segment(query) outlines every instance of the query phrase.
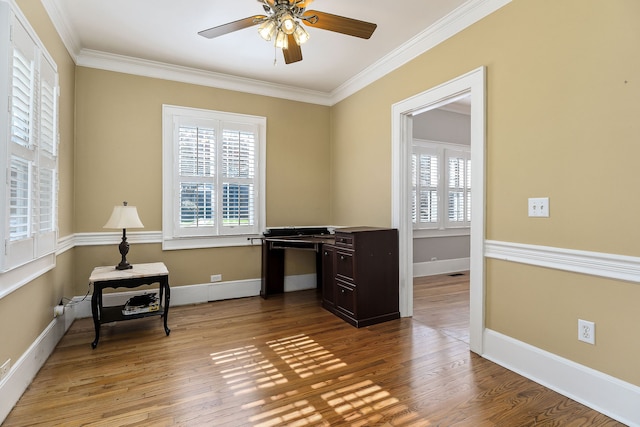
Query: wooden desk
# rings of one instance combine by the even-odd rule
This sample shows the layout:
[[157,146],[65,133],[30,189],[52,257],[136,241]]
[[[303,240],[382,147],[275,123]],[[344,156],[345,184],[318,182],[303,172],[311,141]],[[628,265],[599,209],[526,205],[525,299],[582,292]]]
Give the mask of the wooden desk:
[[[116,270],[114,266],[96,267],[93,271],[89,280],[94,289],[91,301],[92,313],[95,329],[95,338],[92,344],[92,348],[96,349],[100,336],[100,324],[118,321],[136,319],[159,315],[164,317],[164,327],[167,337],[170,332],[167,323],[170,299],[170,290],[168,278],[168,271],[164,263],[159,263],[134,264],[132,269],[124,270]],[[130,288],[159,283],[159,294],[160,308],[156,311],[126,315],[122,313],[123,306],[103,307],[102,292],[104,288],[116,288],[121,287]]]
[[322,289],[322,248],[324,244],[330,244],[334,243],[334,236],[327,234],[325,235],[304,235],[284,236],[264,237],[262,247],[262,269],[261,288],[260,295],[265,299],[270,295],[284,292],[284,257],[285,249],[292,249],[312,250],[316,252],[316,265],[317,285],[318,289]]

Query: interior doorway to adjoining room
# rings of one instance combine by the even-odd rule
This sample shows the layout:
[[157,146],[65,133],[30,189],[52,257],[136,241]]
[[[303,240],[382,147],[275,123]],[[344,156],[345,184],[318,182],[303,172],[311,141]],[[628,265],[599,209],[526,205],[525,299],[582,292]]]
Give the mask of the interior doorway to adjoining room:
[[471,208],[472,212],[470,234],[470,315],[469,338],[470,349],[481,355],[483,351],[484,312],[485,303],[484,294],[484,236],[485,174],[484,170],[485,148],[485,68],[482,67],[393,105],[392,110],[392,225],[399,229],[400,287],[400,310],[403,317],[413,316],[413,232],[411,208],[411,147],[413,140],[413,123],[414,117],[427,111],[433,110],[468,96],[470,100],[470,138],[472,171]]

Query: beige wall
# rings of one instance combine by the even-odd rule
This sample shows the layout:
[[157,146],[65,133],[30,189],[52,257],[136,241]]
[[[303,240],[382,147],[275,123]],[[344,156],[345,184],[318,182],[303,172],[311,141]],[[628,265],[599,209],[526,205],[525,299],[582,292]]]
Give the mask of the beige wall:
[[[640,228],[632,223],[640,211],[640,200],[637,195],[640,122],[640,54],[639,2],[631,0],[600,1],[596,0],[517,0],[332,108],[332,192],[335,222],[354,224],[366,220],[389,225],[390,197],[391,105],[481,66],[487,66],[486,231],[487,239],[636,256],[640,256]],[[491,260],[487,261],[487,326],[494,330],[640,386],[640,374],[636,363],[640,356],[640,341],[633,339],[631,325],[640,324],[640,285]],[[551,217],[547,219],[527,218],[527,198],[549,196]],[[592,346],[577,342],[577,318],[595,321],[598,345]],[[376,189],[376,197],[371,197],[368,179]]]
[[[76,74],[77,99],[76,132],[77,143],[76,184],[76,232],[101,232],[113,206],[125,200],[137,207],[146,231],[161,231],[162,210],[162,105],[166,104],[208,109],[267,117],[266,180],[267,226],[330,224],[329,187],[329,107],[142,77],[87,68],[78,67]],[[260,247],[242,247],[162,252],[160,244],[132,245],[128,261],[133,262],[164,261],[170,271],[172,286],[208,283],[210,274],[222,274],[225,281],[258,278],[260,274]],[[119,260],[116,244],[108,247],[87,247],[78,249],[76,274],[77,292],[85,288],[86,279],[94,266],[116,264]],[[289,274],[315,272],[314,257],[292,252],[287,258],[286,267]]]
[[[10,358],[14,365],[22,355],[53,319],[53,308],[63,296],[71,297],[75,295],[72,277],[73,273],[73,249],[57,257],[56,268],[12,293],[0,299],[0,336],[2,340],[0,347],[0,364]],[[27,0],[17,0],[18,4],[57,65],[60,79],[60,109],[59,114],[60,128],[59,163],[60,174],[59,178],[60,186],[58,206],[59,214],[59,236],[64,237],[74,233],[73,205],[74,191],[73,185],[74,175],[74,115],[75,65],[61,41],[39,1]]]

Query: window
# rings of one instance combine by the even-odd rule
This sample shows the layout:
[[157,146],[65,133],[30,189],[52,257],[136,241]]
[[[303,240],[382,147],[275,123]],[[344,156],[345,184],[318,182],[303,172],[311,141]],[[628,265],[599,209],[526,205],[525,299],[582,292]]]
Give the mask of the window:
[[261,164],[264,160],[264,150],[266,130],[266,118],[260,117],[164,105],[163,110],[163,174],[164,180],[163,203],[163,248],[168,249],[220,246],[247,243],[247,236],[259,234],[263,230],[264,218],[264,168]]
[[[6,3],[2,3],[0,13],[2,25],[10,24],[10,40],[0,41],[8,44],[7,55],[2,61],[7,61],[8,78],[0,80],[7,83],[1,90],[8,95],[9,106],[3,114],[2,125],[0,164],[6,169],[7,185],[1,194],[4,201],[1,215],[4,226],[1,230],[5,248],[0,257],[1,271],[8,271],[54,253],[57,245],[58,127],[58,78],[56,66],[24,19],[15,14]],[[54,259],[49,264],[53,266]]]
[[468,150],[464,151],[445,149],[445,157],[448,165],[447,172],[447,196],[448,200],[447,213],[447,227],[453,227],[458,226],[469,227],[471,219],[471,169],[470,154]]
[[470,226],[471,214],[471,205],[470,152],[469,147],[437,142],[416,140],[413,145],[412,152],[412,217],[414,229],[431,230],[443,230],[451,228],[466,228]]

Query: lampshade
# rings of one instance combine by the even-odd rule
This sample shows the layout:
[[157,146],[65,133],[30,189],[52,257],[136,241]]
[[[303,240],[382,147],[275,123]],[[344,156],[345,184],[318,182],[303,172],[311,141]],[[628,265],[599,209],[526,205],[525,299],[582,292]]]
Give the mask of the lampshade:
[[297,24],[296,28],[293,34],[295,40],[298,45],[301,45],[305,43],[309,40],[310,36],[308,32],[299,24]]
[[282,16],[281,21],[280,27],[283,32],[289,35],[293,34],[295,30],[297,23],[291,14],[287,12]]
[[277,34],[276,39],[274,44],[276,48],[288,49],[288,39],[287,34],[286,34],[282,31],[278,31]]
[[136,228],[142,228],[144,227],[139,217],[135,206],[127,206],[125,201],[125,205],[121,206],[114,206],[111,216],[103,228],[119,229]]
[[258,31],[260,35],[264,40],[269,41],[271,40],[276,30],[276,23],[275,21],[270,19],[264,22],[259,26]]

